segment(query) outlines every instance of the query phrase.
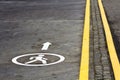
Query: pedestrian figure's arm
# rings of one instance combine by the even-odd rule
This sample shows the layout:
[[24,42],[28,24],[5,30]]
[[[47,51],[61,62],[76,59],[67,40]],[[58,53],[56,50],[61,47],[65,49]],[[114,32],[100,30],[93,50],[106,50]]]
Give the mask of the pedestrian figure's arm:
[[49,60],[46,58],[41,58],[44,60]]
[[35,57],[31,57],[28,59],[32,60],[36,58]]

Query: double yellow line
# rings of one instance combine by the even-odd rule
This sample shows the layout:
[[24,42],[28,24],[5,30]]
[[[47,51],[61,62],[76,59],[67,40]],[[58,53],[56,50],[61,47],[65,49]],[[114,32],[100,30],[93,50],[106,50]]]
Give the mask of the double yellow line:
[[[85,13],[84,28],[83,35],[82,50],[81,56],[80,69],[79,80],[89,80],[89,50],[90,38],[89,40],[90,36],[89,38],[90,34],[90,0],[86,0],[86,6]],[[102,1],[100,0],[98,0],[98,2],[100,10],[102,20],[103,24],[106,37],[107,44],[110,57],[110,58],[112,65],[114,74],[115,80],[120,80],[120,75],[119,77],[120,73],[120,66],[119,61],[117,57],[116,52],[113,41],[109,26],[105,13],[102,3]]]

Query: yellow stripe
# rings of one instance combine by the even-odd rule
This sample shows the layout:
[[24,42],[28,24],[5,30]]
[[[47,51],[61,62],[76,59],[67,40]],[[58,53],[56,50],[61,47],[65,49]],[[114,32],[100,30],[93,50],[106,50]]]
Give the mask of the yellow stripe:
[[87,0],[86,3],[85,17],[84,26],[83,38],[82,47],[81,60],[80,65],[80,69],[79,80],[88,80],[89,76],[89,37],[90,33],[89,35],[90,29],[89,31],[90,27],[90,0]]
[[105,13],[102,2],[101,0],[98,0],[98,2],[100,10],[103,23],[106,37],[107,43],[108,48],[111,61],[114,73],[115,79],[116,80],[120,80],[120,66],[118,58],[116,52],[113,41],[111,33],[107,19]]

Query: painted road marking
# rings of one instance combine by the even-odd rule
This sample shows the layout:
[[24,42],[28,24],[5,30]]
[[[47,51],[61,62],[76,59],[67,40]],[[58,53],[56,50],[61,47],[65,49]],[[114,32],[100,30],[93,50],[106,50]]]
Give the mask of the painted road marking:
[[[12,59],[12,62],[18,65],[25,66],[45,66],[57,64],[64,61],[65,59],[65,57],[64,56],[52,53],[33,53],[29,54],[26,54],[15,57]],[[52,59],[55,58],[55,60]]]
[[110,58],[112,65],[114,74],[115,80],[120,80],[120,66],[118,58],[116,52],[115,48],[112,37],[111,33],[108,22],[106,16],[103,6],[102,2],[103,1],[99,0],[98,1],[99,6],[102,19],[102,20],[104,27],[106,37],[108,49],[109,51]]
[[82,49],[81,57],[80,68],[79,80],[88,80],[89,76],[89,44],[90,40],[89,42],[90,28],[90,0],[87,0],[86,3],[85,17],[84,24],[84,29],[83,36]]
[[49,42],[45,42],[44,44],[43,42],[43,46],[41,50],[48,50],[49,46],[53,44]]

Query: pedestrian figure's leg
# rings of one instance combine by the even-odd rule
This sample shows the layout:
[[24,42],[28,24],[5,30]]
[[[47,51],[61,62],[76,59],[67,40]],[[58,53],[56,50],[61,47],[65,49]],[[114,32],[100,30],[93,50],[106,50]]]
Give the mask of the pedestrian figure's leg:
[[45,60],[41,60],[41,61],[43,64],[47,64],[47,61]]
[[34,60],[30,60],[32,61],[25,62],[25,64],[29,64],[37,61],[36,59]]

